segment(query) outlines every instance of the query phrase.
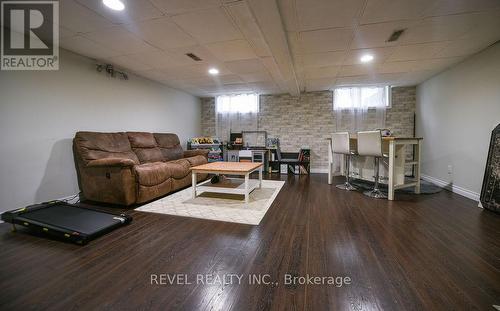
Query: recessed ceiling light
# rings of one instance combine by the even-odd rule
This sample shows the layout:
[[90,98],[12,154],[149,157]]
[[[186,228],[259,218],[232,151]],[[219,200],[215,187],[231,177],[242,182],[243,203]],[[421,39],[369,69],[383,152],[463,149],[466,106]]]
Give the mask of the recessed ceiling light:
[[360,59],[360,61],[364,63],[371,62],[374,58],[374,56],[369,54],[365,54],[367,55],[363,55]]
[[112,9],[112,10],[121,11],[125,9],[125,6],[123,2],[119,0],[102,0],[103,4]]
[[217,75],[219,72],[219,70],[215,68],[210,68],[208,71],[209,74],[213,75]]

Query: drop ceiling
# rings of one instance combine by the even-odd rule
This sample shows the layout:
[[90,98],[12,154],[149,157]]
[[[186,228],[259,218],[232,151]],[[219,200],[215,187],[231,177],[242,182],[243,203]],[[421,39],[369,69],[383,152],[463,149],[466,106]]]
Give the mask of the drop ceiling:
[[[415,85],[491,45],[500,39],[500,0],[240,0],[122,0],[127,8],[119,13],[106,8],[100,0],[61,0],[60,5],[60,44],[62,48],[93,58],[100,62],[111,63],[122,69],[198,96],[212,96],[217,94],[238,92],[281,93],[297,94],[301,92],[323,90],[342,85],[372,84]],[[398,29],[406,29],[397,42],[386,42],[390,35]],[[367,53],[374,55],[374,62],[367,64],[360,63],[359,58]],[[206,71],[215,66],[221,73],[217,76],[210,76]],[[203,60],[197,62],[188,57],[185,53],[193,53]]]

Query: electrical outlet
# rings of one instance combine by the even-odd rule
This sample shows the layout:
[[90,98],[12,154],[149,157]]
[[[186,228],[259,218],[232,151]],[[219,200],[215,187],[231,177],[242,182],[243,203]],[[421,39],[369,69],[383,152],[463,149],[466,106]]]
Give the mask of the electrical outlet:
[[453,166],[452,165],[448,165],[448,174],[451,175],[453,174]]

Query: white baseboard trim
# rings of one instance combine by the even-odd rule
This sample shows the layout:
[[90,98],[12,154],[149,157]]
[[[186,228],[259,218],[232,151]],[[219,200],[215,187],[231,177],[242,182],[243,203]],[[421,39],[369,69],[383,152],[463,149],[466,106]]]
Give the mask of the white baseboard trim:
[[435,184],[447,190],[452,192],[463,196],[473,200],[475,201],[479,201],[480,194],[465,188],[451,184],[450,183],[431,176],[422,174],[421,177],[424,180]]

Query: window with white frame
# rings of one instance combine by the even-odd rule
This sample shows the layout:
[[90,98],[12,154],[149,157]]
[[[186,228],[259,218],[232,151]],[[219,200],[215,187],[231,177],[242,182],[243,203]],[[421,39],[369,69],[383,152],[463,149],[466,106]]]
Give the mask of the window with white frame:
[[333,106],[334,110],[353,109],[385,108],[387,108],[391,106],[390,86],[385,86],[381,87],[377,86],[368,86],[364,87],[342,87],[334,89],[334,99]]
[[257,94],[252,93],[250,94],[224,95],[218,96],[216,98],[216,113],[258,113],[259,109],[259,99]]

